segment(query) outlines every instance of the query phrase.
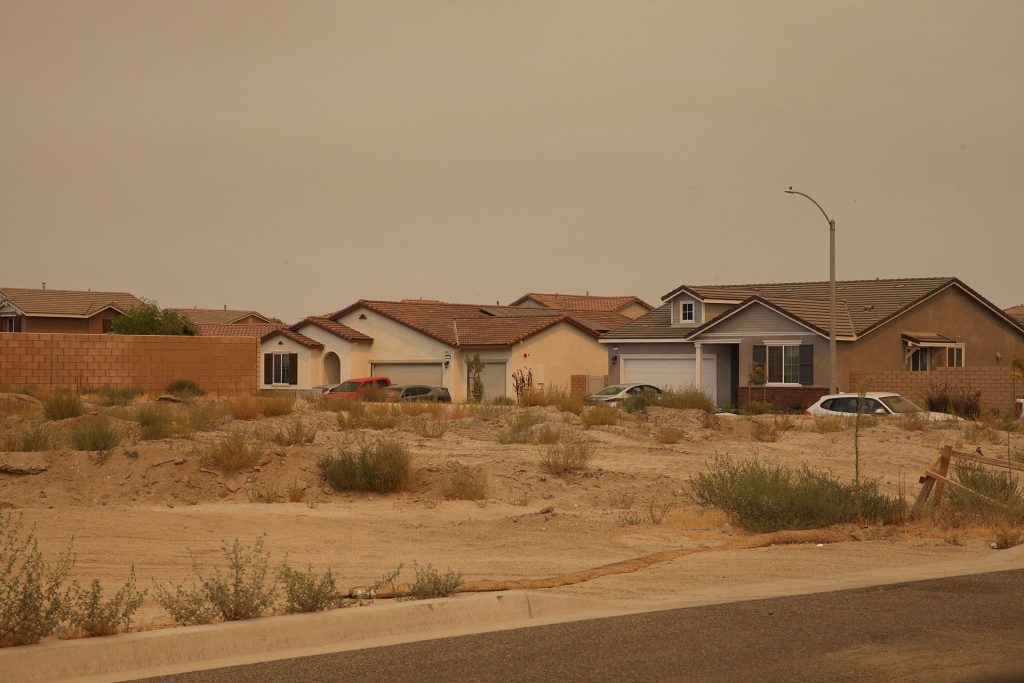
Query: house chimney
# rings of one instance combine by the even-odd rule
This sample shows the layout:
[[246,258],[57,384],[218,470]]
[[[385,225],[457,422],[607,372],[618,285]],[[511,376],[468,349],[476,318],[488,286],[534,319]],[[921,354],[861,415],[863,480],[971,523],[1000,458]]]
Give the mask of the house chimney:
[[42,282],[42,289],[45,290],[46,290],[46,282]]

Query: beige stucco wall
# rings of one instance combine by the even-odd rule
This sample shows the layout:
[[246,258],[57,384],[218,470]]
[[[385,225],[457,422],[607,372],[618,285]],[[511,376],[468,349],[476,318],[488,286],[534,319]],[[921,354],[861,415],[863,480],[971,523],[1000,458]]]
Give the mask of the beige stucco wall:
[[[323,361],[329,351],[337,354],[340,362],[340,381],[356,377],[363,376],[369,371],[369,363],[364,361],[366,357],[365,350],[359,348],[369,346],[365,344],[354,344],[331,333],[313,324],[307,324],[296,330],[301,334],[323,344],[325,348],[318,355],[320,362],[310,369],[313,386],[323,384],[327,382]],[[364,350],[363,355],[358,355],[358,350]]]
[[509,396],[515,396],[510,374],[528,366],[533,372],[535,386],[542,384],[546,387],[570,390],[570,375],[605,375],[607,371],[608,355],[607,349],[591,336],[568,323],[560,323],[514,346],[509,359],[507,386]]
[[[320,365],[321,350],[317,349],[311,349],[281,335],[276,335],[261,342],[258,363],[258,370],[259,388],[264,389],[282,388],[293,389],[309,389],[319,383],[314,377],[314,369]],[[297,385],[268,385],[264,383],[264,357],[265,353],[297,353],[298,359]]]
[[[951,287],[884,325],[856,342],[839,344],[838,371],[840,385],[843,390],[855,390],[849,384],[849,372],[854,371],[863,373],[906,369],[902,332],[934,332],[965,344],[964,367],[1007,367],[1015,357],[1024,357],[1024,333],[998,317],[986,307],[957,287]],[[1001,361],[997,361],[996,353],[1001,354]]]

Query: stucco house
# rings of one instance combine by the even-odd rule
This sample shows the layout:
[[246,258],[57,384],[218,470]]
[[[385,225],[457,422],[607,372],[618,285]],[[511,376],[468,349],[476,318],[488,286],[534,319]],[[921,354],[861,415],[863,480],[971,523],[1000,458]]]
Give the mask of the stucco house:
[[42,289],[0,287],[0,332],[66,333],[93,334],[110,333],[111,321],[144,302],[132,294],[121,292],[109,292],[47,289],[44,282]]
[[[806,406],[829,391],[829,282],[803,282],[742,285],[680,286],[664,295],[661,307],[601,337],[601,343],[607,347],[609,382],[646,382],[665,387],[701,386],[720,406],[742,406],[750,397],[783,406]],[[841,391],[851,391],[850,371],[871,373],[887,370],[927,371],[947,367],[986,367],[1009,363],[1015,357],[1024,356],[1024,325],[954,277],[844,281],[837,284],[837,382]]]

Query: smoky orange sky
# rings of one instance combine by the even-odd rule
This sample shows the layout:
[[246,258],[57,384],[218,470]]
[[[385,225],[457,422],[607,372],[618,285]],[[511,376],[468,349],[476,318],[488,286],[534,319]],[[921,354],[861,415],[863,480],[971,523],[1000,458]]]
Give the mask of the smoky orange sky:
[[359,298],[422,297],[464,302],[506,302],[527,291],[636,294],[652,302],[678,285],[828,279],[827,222],[810,202],[782,193],[790,185],[814,196],[837,219],[839,278],[957,275],[1001,307],[1024,303],[1024,2],[969,1],[525,2],[410,0],[406,2],[1,0],[0,7],[0,285],[125,290],[169,306],[254,308],[287,321],[340,308]]

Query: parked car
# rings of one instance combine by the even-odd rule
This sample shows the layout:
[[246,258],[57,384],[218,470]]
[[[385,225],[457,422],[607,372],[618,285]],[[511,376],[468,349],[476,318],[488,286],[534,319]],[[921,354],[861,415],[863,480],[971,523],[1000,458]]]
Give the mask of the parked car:
[[621,384],[609,386],[589,396],[585,400],[586,403],[592,405],[616,405],[620,403],[629,396],[644,393],[662,394],[662,391],[657,387],[647,384],[631,383],[633,384]]
[[449,390],[444,387],[433,387],[425,385],[392,385],[385,389],[385,399],[389,401],[425,401],[434,402],[451,403],[451,398]]
[[351,398],[359,398],[360,393],[365,391],[368,387],[375,387],[382,389],[391,386],[392,383],[388,377],[379,376],[381,377],[373,377],[349,379],[343,382],[324,394],[325,397],[336,398],[340,397]]
[[[896,415],[916,413],[924,419],[936,421],[955,420],[963,419],[946,413],[926,411],[908,399],[896,393],[880,392],[869,392],[865,394],[862,413],[878,415]],[[850,415],[857,414],[858,394],[852,393],[843,393],[824,396],[806,410],[808,414],[821,416],[826,415]]]
[[341,384],[339,383],[330,383],[316,386],[311,389],[317,393],[324,394],[328,393],[333,390]]

